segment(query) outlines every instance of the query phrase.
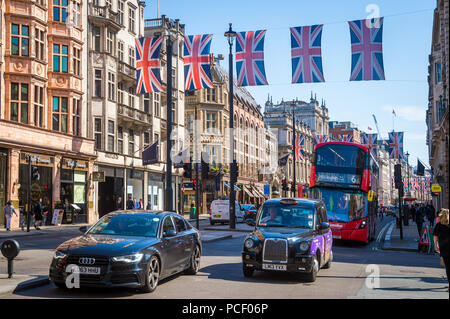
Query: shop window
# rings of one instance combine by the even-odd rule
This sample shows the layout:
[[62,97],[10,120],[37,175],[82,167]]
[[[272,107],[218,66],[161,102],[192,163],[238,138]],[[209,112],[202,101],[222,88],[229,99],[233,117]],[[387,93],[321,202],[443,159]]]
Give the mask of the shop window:
[[29,27],[25,25],[13,24],[11,26],[11,55],[25,56],[29,56]]
[[67,18],[67,14],[68,0],[53,0],[53,21],[66,22]]
[[53,47],[53,71],[56,72],[62,72],[67,73],[68,71],[68,47],[69,46],[65,45],[54,44]]
[[52,128],[54,131],[58,131],[66,133],[68,132],[68,98],[66,97],[53,97],[52,108],[53,112],[52,113]]
[[10,120],[13,121],[19,122],[24,124],[28,124],[28,84],[16,83],[11,83],[11,89],[10,112]]

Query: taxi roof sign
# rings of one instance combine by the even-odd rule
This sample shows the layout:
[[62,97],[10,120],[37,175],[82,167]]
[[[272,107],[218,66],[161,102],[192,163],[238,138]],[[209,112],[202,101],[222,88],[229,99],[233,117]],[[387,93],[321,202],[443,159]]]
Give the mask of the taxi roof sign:
[[279,202],[282,204],[287,205],[296,205],[297,203],[298,202],[294,199],[283,199]]

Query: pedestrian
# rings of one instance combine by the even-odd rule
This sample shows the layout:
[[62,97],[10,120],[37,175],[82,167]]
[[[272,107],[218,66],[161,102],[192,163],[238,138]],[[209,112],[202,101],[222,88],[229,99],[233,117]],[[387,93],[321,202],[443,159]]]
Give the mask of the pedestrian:
[[144,209],[144,204],[142,199],[140,199],[139,204],[139,209]]
[[[440,210],[438,215],[439,221],[434,229],[433,234],[434,243],[435,247],[435,251],[440,254],[440,255],[443,260],[446,271],[447,281],[449,281],[449,210],[444,208]],[[446,290],[449,291],[449,285]]]
[[40,197],[39,201],[36,202],[33,208],[34,210],[35,223],[34,224],[35,229],[40,230],[41,230],[39,226],[43,225],[42,224],[43,214],[42,202],[41,204],[42,199]]
[[422,227],[424,220],[423,209],[416,204],[415,207],[415,221],[417,225],[417,229],[419,234],[419,241],[422,234]]
[[124,208],[124,204],[122,198],[122,196],[118,196],[118,198],[116,204],[116,210],[123,210]]
[[133,208],[135,209],[139,209],[140,207],[139,203],[136,199],[136,197],[134,197],[133,200]]
[[433,228],[436,215],[435,209],[432,204],[428,203],[426,207],[427,214],[427,218],[429,222],[431,227]]
[[4,208],[4,212],[6,219],[6,230],[9,231],[10,231],[11,224],[12,214],[14,214],[17,216],[18,216],[13,206],[12,205],[11,201],[8,201],[5,206]]
[[130,194],[129,193],[128,198],[126,205],[127,210],[130,210],[134,208],[134,203],[132,199],[132,195]]
[[146,208],[147,210],[151,210],[151,201],[149,198],[147,204]]

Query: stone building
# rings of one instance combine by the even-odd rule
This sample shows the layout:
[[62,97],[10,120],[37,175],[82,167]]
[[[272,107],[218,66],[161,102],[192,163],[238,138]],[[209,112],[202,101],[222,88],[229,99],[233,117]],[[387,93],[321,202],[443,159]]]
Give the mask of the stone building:
[[[0,204],[4,205],[5,200],[11,200],[17,211],[27,210],[27,196],[30,190],[32,203],[42,198],[44,208],[48,213],[46,223],[50,223],[54,208],[65,207],[64,222],[93,222],[95,218],[94,213],[91,175],[95,156],[94,149],[94,141],[89,137],[87,122],[89,112],[86,106],[85,86],[82,56],[85,50],[83,32],[87,25],[82,11],[86,8],[82,0],[54,0],[18,1],[1,1],[0,93]],[[28,180],[28,165],[31,161],[33,175],[30,186]],[[74,214],[73,207],[69,204],[75,204],[81,209]],[[13,218],[13,227],[18,227],[19,222],[18,218]],[[0,214],[0,224],[4,222],[3,210]]]
[[[290,188],[290,184],[294,179],[294,163],[292,155],[293,123],[293,118],[295,118],[295,132],[296,136],[303,135],[305,139],[304,142],[304,160],[295,162],[295,177],[296,185],[300,187],[296,191],[296,196],[307,191],[314,147],[314,141],[315,135],[329,135],[328,120],[329,122],[328,110],[323,101],[321,105],[312,95],[309,103],[299,100],[285,101],[275,104],[269,98],[265,105],[264,120],[265,125],[271,129],[277,130],[278,148],[278,158],[280,159],[289,154],[287,165],[278,167],[281,171],[279,175],[284,176]],[[291,192],[282,192],[281,183],[276,183],[273,188],[282,196],[290,196]]]
[[436,0],[437,6],[434,12],[431,52],[429,56],[428,78],[429,90],[429,96],[428,109],[426,113],[427,131],[427,140],[429,159],[433,177],[432,184],[439,184],[443,191],[432,198],[435,208],[449,208],[449,112],[448,101],[449,57],[449,0]]
[[355,143],[361,143],[361,133],[356,126],[356,125],[351,122],[343,122],[333,121],[329,123],[330,130],[329,128],[329,130],[330,136],[333,141],[339,141],[340,139],[339,135],[348,135],[352,136],[354,144]]

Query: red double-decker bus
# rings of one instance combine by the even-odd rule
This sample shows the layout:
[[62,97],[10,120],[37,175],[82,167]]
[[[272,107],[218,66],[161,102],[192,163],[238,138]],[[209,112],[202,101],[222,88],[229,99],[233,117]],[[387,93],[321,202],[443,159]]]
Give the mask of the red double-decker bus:
[[367,147],[356,143],[338,142],[328,142],[315,145],[313,163],[310,176],[310,196],[315,199],[320,199],[326,204],[328,217],[334,238],[368,243],[375,238],[376,234],[377,208],[378,208],[377,193],[379,182],[379,170],[377,162]]

